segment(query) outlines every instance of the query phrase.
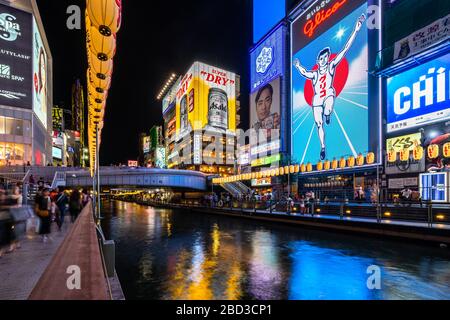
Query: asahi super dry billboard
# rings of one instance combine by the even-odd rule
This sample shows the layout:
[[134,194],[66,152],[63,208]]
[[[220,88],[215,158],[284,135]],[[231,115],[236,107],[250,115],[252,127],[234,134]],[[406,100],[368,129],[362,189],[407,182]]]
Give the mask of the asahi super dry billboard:
[[236,74],[198,62],[195,62],[183,78],[178,86],[176,102],[176,127],[177,135],[182,136],[192,131],[207,130],[212,132],[233,133],[236,131]]

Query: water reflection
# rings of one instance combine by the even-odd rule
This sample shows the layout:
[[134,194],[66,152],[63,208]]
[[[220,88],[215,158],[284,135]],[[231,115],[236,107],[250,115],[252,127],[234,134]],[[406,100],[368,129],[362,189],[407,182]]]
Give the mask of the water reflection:
[[[171,299],[175,300],[218,299],[232,300],[243,299],[361,299],[450,299],[450,259],[448,250],[442,250],[393,242],[314,231],[229,218],[167,210],[159,210],[122,202],[106,202],[103,207],[106,218],[102,223],[106,236],[117,241],[117,269],[127,299]],[[372,265],[379,265],[382,271],[382,289],[373,291],[367,288],[367,268]]]

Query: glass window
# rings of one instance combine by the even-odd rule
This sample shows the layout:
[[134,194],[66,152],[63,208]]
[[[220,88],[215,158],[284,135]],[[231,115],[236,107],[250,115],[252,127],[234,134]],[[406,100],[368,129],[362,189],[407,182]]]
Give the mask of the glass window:
[[14,134],[18,136],[23,136],[24,134],[23,125],[23,121],[19,119],[16,119],[15,122]]
[[16,134],[15,133],[15,119],[10,118],[6,118],[5,125],[5,134],[12,135]]
[[0,117],[0,134],[5,134],[5,117]]
[[13,160],[13,155],[14,145],[15,144],[7,143],[5,145],[5,159],[6,161],[10,161]]
[[24,137],[26,137],[31,138],[32,136],[31,125],[31,121],[27,120],[23,120],[23,133]]
[[25,152],[24,147],[24,145],[20,144],[15,144],[14,151],[14,160],[19,161],[23,161],[24,159]]

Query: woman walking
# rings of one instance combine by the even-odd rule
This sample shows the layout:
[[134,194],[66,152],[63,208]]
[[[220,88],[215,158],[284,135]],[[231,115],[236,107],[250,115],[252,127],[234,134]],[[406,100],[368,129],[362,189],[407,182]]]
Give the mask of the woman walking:
[[81,211],[82,207],[82,198],[80,193],[78,190],[74,190],[71,195],[70,197],[69,204],[69,209],[71,217],[71,221],[73,224],[76,220]]
[[51,232],[51,216],[50,214],[51,208],[50,189],[44,188],[40,196],[37,200],[37,214],[40,220],[40,228],[39,233],[42,237],[44,244],[49,239],[49,235]]

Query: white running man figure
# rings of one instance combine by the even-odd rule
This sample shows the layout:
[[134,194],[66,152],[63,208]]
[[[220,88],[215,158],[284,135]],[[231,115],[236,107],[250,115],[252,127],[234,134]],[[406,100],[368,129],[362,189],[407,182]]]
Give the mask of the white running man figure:
[[337,66],[342,61],[354,42],[358,33],[361,29],[366,17],[363,13],[358,19],[352,33],[347,42],[342,50],[334,59],[330,61],[331,50],[328,46],[319,52],[317,59],[318,70],[313,70],[309,71],[301,65],[298,59],[294,59],[294,65],[301,75],[307,79],[313,81],[314,94],[313,103],[312,103],[314,118],[318,131],[321,147],[320,159],[323,160],[326,158],[326,149],[324,123],[324,117],[327,125],[329,125],[331,121],[331,116],[334,110],[334,105],[336,96],[336,92],[333,84]]

